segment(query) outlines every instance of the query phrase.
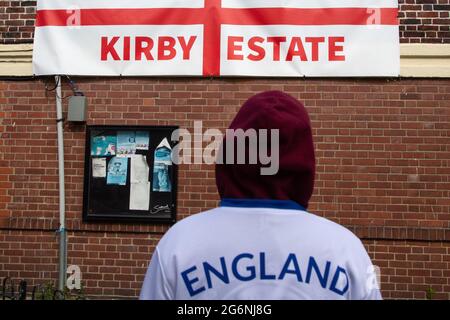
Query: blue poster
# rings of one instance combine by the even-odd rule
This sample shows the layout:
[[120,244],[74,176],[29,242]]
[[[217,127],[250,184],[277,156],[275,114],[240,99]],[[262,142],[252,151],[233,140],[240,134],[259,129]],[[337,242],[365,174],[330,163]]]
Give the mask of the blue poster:
[[169,176],[169,167],[167,164],[161,163],[155,163],[153,170],[153,191],[158,192],[170,192],[171,190],[171,184]]
[[167,138],[164,138],[155,150],[154,155],[153,178],[153,191],[158,192],[171,192],[171,184],[169,171],[169,167],[172,163],[171,156],[172,150],[168,142]]
[[136,149],[139,150],[148,150],[149,148],[149,140],[150,140],[149,136],[149,132],[145,131],[137,131],[136,134]]
[[136,141],[135,132],[133,131],[119,131],[117,134],[117,154],[120,155],[128,155],[135,154],[136,146]]
[[92,136],[91,139],[91,155],[94,156],[102,156],[115,155],[116,153],[116,138],[115,136],[107,135],[98,135],[96,136]]
[[113,157],[110,161],[108,165],[107,184],[108,185],[126,185],[128,166],[128,158],[124,157]]

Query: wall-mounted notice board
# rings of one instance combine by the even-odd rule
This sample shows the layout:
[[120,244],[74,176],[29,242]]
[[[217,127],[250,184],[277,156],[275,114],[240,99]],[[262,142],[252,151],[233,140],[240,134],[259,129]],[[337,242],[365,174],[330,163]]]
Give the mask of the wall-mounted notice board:
[[177,174],[177,166],[172,160],[172,150],[177,142],[171,140],[172,134],[178,127],[174,126],[87,126],[84,181],[83,221],[126,222],[157,223],[174,223],[176,218]]

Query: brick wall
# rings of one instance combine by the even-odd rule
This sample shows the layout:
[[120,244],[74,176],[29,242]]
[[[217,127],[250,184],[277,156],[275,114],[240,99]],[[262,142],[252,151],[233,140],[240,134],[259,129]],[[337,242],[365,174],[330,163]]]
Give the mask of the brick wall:
[[450,300],[450,244],[441,242],[395,241],[372,241],[366,240],[364,243],[373,259],[373,263],[377,265],[381,268],[381,287],[384,299],[426,299],[431,287],[435,291],[430,298]]
[[33,39],[34,25],[36,9],[36,1],[27,1],[23,0],[19,1],[8,1],[0,0],[0,43],[6,44],[9,43],[32,43]]
[[[138,297],[151,254],[160,237],[146,234],[136,234],[85,232],[68,232],[68,265],[74,264],[80,266],[83,286],[85,294],[89,297]],[[0,231],[0,277],[8,276],[16,280],[16,285],[18,279],[25,278],[30,286],[44,283],[58,278],[58,247],[56,234],[42,231]]]
[[[400,11],[399,15],[400,21],[400,32],[401,42],[406,43],[450,43],[450,0],[399,0]],[[10,1],[0,0],[0,43],[32,43],[34,26],[34,20],[36,1]]]
[[400,34],[401,42],[406,43],[450,43],[450,0],[399,0],[399,4],[400,10],[399,14],[400,28]]
[[[384,296],[388,298],[424,298],[426,290],[431,286],[437,293],[436,298],[449,298],[450,288],[450,80],[428,80],[406,79],[395,80],[259,79],[166,79],[146,78],[132,79],[76,78],[76,82],[89,99],[88,124],[177,125],[192,130],[193,120],[202,120],[204,128],[226,128],[244,100],[256,92],[271,89],[283,90],[304,101],[312,119],[317,160],[317,180],[310,211],[345,225],[363,239],[372,257],[381,266]],[[35,282],[56,278],[57,239],[54,232],[58,226],[58,185],[55,110],[54,92],[46,93],[43,82],[36,81],[0,82],[0,276],[24,277]],[[69,263],[80,264],[88,295],[136,297],[149,258],[154,246],[167,227],[160,225],[85,224],[81,222],[85,131],[85,126],[65,124],[66,205],[69,234]],[[204,165],[181,165],[179,170],[178,219],[215,206],[218,198],[215,186],[213,166]],[[64,84],[63,95],[71,94],[68,85]]]

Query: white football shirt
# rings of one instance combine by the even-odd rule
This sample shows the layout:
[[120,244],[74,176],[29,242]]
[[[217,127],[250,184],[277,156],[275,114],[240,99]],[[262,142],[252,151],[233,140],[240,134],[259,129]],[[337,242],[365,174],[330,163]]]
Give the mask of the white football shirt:
[[224,199],[220,207],[188,217],[175,224],[163,237],[154,252],[141,290],[140,299],[257,299],[261,300],[280,299],[381,299],[380,293],[371,261],[360,240],[347,229],[327,219],[308,213],[292,201],[268,200],[230,200]]

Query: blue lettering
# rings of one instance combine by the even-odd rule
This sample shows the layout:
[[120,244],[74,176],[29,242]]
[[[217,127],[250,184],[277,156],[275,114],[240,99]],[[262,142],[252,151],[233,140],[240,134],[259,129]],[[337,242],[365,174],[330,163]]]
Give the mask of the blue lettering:
[[260,252],[260,274],[261,280],[275,280],[276,278],[276,276],[274,275],[270,275],[266,274],[265,254],[264,252]]
[[[196,273],[197,269],[195,265],[181,272],[181,276],[188,292],[191,297],[199,294],[207,289],[212,289],[214,285],[219,283],[230,284],[230,276],[234,276],[237,281],[250,281],[257,278],[257,270],[258,266],[255,266],[254,254],[248,253],[240,253],[231,261],[231,271],[229,274],[226,256],[219,257],[220,265],[216,261],[213,265],[207,261],[202,262],[205,279],[200,280]],[[318,264],[314,257],[310,256],[308,262],[305,280],[303,280],[302,273],[305,271],[300,269],[299,263],[296,254],[290,252],[287,257],[279,274],[271,274],[267,269],[266,252],[259,252],[259,272],[260,280],[284,280],[288,274],[295,275],[298,282],[303,282],[310,284],[314,273],[321,286],[325,289],[327,288],[328,280],[332,276],[328,289],[333,292],[342,296],[348,292],[350,284],[347,272],[344,268],[337,266],[334,275],[331,275],[331,262],[327,261],[323,264]],[[241,263],[246,258],[248,261]],[[205,282],[206,284],[200,285]]]
[[[346,270],[338,266],[336,270],[336,272],[332,280],[329,290],[330,290],[340,295],[344,295],[349,288],[349,283],[348,276]],[[337,288],[336,287],[337,284],[340,277],[340,273],[344,274],[346,279],[346,283],[345,287],[341,290]]]
[[322,288],[326,288],[327,284],[328,278],[331,262],[327,261],[324,274],[322,276],[322,274],[314,258],[310,257],[308,265],[306,278],[305,283],[310,283],[313,268],[317,276],[322,287]]
[[248,276],[244,276],[240,274],[239,274],[237,266],[240,260],[244,258],[253,259],[253,255],[248,253],[242,253],[237,256],[233,259],[232,266],[232,270],[233,274],[238,280],[243,281],[249,281],[255,279],[256,275],[255,267],[253,266],[247,266],[246,269],[251,272]]
[[197,268],[194,266],[190,268],[182,272],[181,271],[181,275],[188,291],[191,297],[202,292],[202,291],[206,290],[205,287],[201,287],[195,290],[193,289],[192,284],[199,281],[199,278],[197,277],[190,279],[188,278],[188,274],[196,270]]
[[221,273],[207,262],[203,262],[203,266],[208,286],[208,288],[212,288],[212,284],[211,277],[210,273],[212,273],[223,282],[227,284],[229,283],[229,279],[226,266],[225,259],[226,258],[222,257],[220,259],[222,271]]
[[[296,254],[290,253],[288,257],[278,278],[279,280],[284,279],[284,278],[287,273],[294,274],[296,275],[298,281],[301,282],[303,281],[297,259],[295,255]],[[293,269],[289,269],[289,267],[292,262],[293,266]]]

